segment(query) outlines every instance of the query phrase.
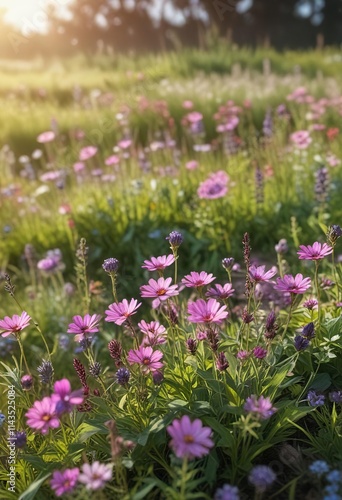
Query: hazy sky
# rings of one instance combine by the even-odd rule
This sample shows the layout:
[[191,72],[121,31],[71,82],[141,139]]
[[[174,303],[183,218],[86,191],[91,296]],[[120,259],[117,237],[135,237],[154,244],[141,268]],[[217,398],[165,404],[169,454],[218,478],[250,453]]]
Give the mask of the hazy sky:
[[35,28],[38,32],[44,30],[45,18],[44,10],[49,2],[63,9],[71,0],[0,0],[0,9],[3,9],[7,12],[5,16],[6,21],[10,22],[23,29],[29,24],[31,25],[31,29]]

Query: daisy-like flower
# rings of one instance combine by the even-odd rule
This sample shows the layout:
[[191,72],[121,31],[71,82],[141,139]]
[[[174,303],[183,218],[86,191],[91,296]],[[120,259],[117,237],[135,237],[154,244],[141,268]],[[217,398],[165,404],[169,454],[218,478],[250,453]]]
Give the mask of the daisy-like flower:
[[214,299],[209,299],[207,303],[204,299],[198,299],[197,301],[188,303],[188,311],[189,315],[188,320],[193,323],[204,323],[208,324],[213,323],[221,323],[228,316],[228,312],[226,306],[221,306],[221,304]]
[[96,314],[92,315],[86,314],[83,318],[79,315],[73,316],[73,323],[70,323],[67,332],[68,333],[76,334],[75,340],[80,341],[85,338],[86,334],[90,334],[90,335],[99,331],[98,326],[101,316]]
[[85,161],[91,158],[97,154],[98,148],[94,146],[86,146],[80,150],[79,156],[79,160],[81,161]]
[[192,272],[188,275],[185,276],[181,281],[186,287],[190,287],[190,288],[194,287],[196,288],[201,287],[210,283],[216,279],[211,273],[209,274],[204,271],[199,272],[201,273],[196,272]]
[[265,266],[263,265],[259,266],[251,265],[249,269],[249,273],[251,280],[257,283],[260,282],[267,282],[276,274],[277,270],[273,268],[272,267],[269,271],[265,272]]
[[137,324],[144,336],[142,343],[143,346],[153,346],[157,344],[162,344],[166,343],[167,332],[164,326],[159,323],[160,322],[155,321],[149,322],[151,323],[147,323],[143,320]]
[[172,278],[167,278],[165,279],[161,277],[157,281],[153,279],[149,279],[148,285],[144,285],[140,287],[141,295],[143,297],[158,299],[154,301],[156,307],[159,305],[161,301],[164,301],[171,297],[179,294],[178,287],[177,285],[171,285]]
[[86,463],[82,467],[82,471],[78,477],[78,481],[86,486],[86,489],[91,490],[96,490],[100,489],[104,486],[106,482],[112,479],[112,464],[102,464],[98,461],[94,461],[91,465]]
[[21,331],[28,326],[31,319],[29,315],[24,311],[23,311],[21,315],[13,315],[11,319],[8,315],[2,320],[0,320],[0,327],[3,331],[1,335],[4,337],[6,337],[12,334],[16,335]]
[[206,297],[208,297],[218,299],[226,299],[230,297],[234,294],[235,290],[233,288],[231,283],[227,283],[222,286],[219,284],[214,285],[214,287],[209,289],[206,293]]
[[52,142],[55,138],[56,137],[54,132],[52,131],[47,131],[38,135],[37,140],[37,142],[42,144],[50,142]]
[[127,360],[130,364],[137,363],[141,365],[142,372],[145,374],[159,370],[163,367],[163,363],[160,361],[163,357],[163,353],[159,350],[153,351],[152,347],[149,346],[147,347],[140,346],[139,348],[134,350],[130,350],[127,357]]
[[128,318],[136,313],[138,308],[142,305],[137,300],[132,298],[129,303],[127,299],[125,299],[121,302],[109,305],[109,309],[105,311],[106,314],[105,321],[109,322],[113,322],[118,325],[123,324]]
[[189,416],[185,415],[179,419],[174,420],[171,425],[166,428],[172,438],[170,446],[177,457],[182,458],[186,457],[190,460],[195,458],[199,458],[208,454],[210,450],[214,445],[214,443],[211,438],[212,434],[211,428],[207,427],[203,427],[202,423],[200,419],[190,420]]
[[295,132],[290,135],[291,140],[298,149],[305,149],[309,146],[312,141],[312,139],[309,132],[305,130],[300,130],[296,132]]
[[36,401],[33,406],[33,407],[28,410],[25,415],[27,418],[27,425],[30,427],[39,431],[44,435],[48,433],[49,428],[58,428],[60,424],[59,418],[56,413],[56,403],[53,399],[49,397],[45,397],[42,401]]
[[64,413],[71,413],[74,405],[80,405],[83,401],[83,390],[81,389],[75,391],[71,391],[71,387],[70,383],[68,379],[61,379],[63,380],[56,381],[54,385],[54,392],[51,396],[52,401],[56,402],[56,414],[59,416]]
[[74,468],[72,469],[66,469],[63,471],[54,471],[52,475],[52,479],[50,481],[50,485],[53,490],[58,497],[63,495],[63,494],[71,492],[75,488],[79,475],[79,468]]
[[161,271],[163,270],[174,263],[175,259],[174,255],[170,254],[169,255],[165,255],[156,257],[151,257],[151,260],[145,260],[143,265],[141,267],[148,270],[149,271]]
[[274,289],[283,292],[297,294],[303,294],[310,288],[311,284],[311,280],[309,277],[303,278],[303,275],[299,272],[295,277],[291,275],[286,275],[282,278],[278,278]]
[[272,407],[272,403],[268,397],[260,396],[258,399],[256,395],[252,395],[252,396],[247,398],[244,407],[245,410],[254,414],[259,417],[263,420],[265,420],[272,416],[276,412],[276,408]]
[[299,259],[304,260],[320,260],[333,252],[333,248],[325,243],[322,244],[318,242],[314,242],[312,246],[310,245],[306,246],[300,245],[300,249],[297,253],[299,257]]

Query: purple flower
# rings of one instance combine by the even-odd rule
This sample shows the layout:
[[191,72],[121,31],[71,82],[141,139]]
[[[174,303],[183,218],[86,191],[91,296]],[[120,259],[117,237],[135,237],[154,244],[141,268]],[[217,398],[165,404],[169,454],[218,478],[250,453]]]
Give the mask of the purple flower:
[[211,428],[207,427],[203,427],[201,420],[197,419],[193,421],[190,420],[189,416],[185,415],[179,419],[174,420],[171,425],[166,428],[172,438],[170,446],[177,457],[182,458],[186,457],[190,460],[204,456],[208,454],[210,449],[215,445],[211,438],[212,432]]
[[240,500],[239,490],[238,487],[235,487],[228,484],[226,484],[221,488],[217,489],[214,496],[214,500]]
[[123,301],[118,303],[114,303],[108,306],[110,307],[105,312],[106,314],[105,321],[109,322],[113,322],[118,325],[124,324],[128,318],[134,314],[136,314],[137,310],[141,305],[137,300],[132,298],[129,303],[127,299],[123,299]]
[[171,285],[172,278],[167,278],[165,279],[161,277],[157,281],[153,279],[149,279],[148,285],[144,285],[140,287],[141,295],[143,297],[154,298],[159,302],[155,305],[159,305],[161,301],[164,301],[171,297],[179,294],[178,287],[177,285]]
[[305,260],[320,260],[333,252],[333,248],[326,244],[327,243],[322,244],[318,242],[314,242],[312,246],[310,245],[306,246],[300,245],[300,249],[297,253],[300,259]]
[[114,274],[117,272],[119,265],[119,261],[115,258],[107,258],[109,259],[105,259],[102,265],[103,270],[109,274]]
[[276,475],[270,467],[263,465],[258,465],[253,468],[250,473],[248,477],[250,483],[255,487],[257,491],[261,493],[266,491],[273,483],[276,479]]
[[267,349],[264,349],[264,348],[260,346],[255,346],[253,350],[254,357],[258,359],[262,359],[266,357],[267,353]]
[[202,299],[196,300],[198,301],[188,303],[188,311],[189,315],[188,320],[193,323],[220,323],[228,316],[228,312],[226,306],[220,307],[220,303],[213,299],[209,299],[207,302]]
[[121,368],[119,368],[115,375],[118,384],[124,386],[127,384],[128,384],[130,377],[130,372],[127,368],[123,367]]
[[297,335],[294,340],[294,345],[297,351],[301,351],[306,349],[309,346],[310,342],[307,338],[305,338],[301,335]]
[[307,401],[308,401],[310,406],[314,406],[315,407],[324,405],[325,401],[325,397],[323,394],[319,394],[314,390],[310,390],[307,395]]
[[211,273],[209,274],[204,271],[203,271],[199,273],[197,272],[192,272],[188,275],[185,276],[181,281],[185,286],[191,288],[191,287],[195,287],[196,288],[201,287],[210,283],[216,279]]
[[175,262],[175,257],[171,254],[166,256],[166,255],[155,257],[151,257],[151,260],[145,260],[143,265],[141,267],[151,272],[154,271],[161,271]]
[[75,340],[80,341],[84,339],[86,334],[91,334],[95,333],[99,331],[98,326],[101,316],[95,314],[91,316],[87,313],[83,318],[79,315],[73,316],[73,323],[70,323],[67,332],[68,333],[76,334]]
[[308,339],[308,340],[312,340],[315,336],[315,327],[313,322],[310,322],[304,326],[302,332],[302,336]]
[[210,175],[205,181],[201,183],[197,191],[199,198],[206,199],[213,199],[220,198],[226,195],[228,191],[228,187],[227,185],[229,180],[229,176],[223,171],[219,171]]
[[331,402],[340,403],[342,403],[342,391],[340,390],[338,391],[333,391],[329,393],[329,398]]
[[219,371],[225,371],[229,366],[228,360],[223,352],[220,352],[218,355],[216,362],[216,366]]
[[231,257],[232,258],[224,258],[222,261],[222,265],[224,269],[228,271],[232,270],[233,264],[234,266],[235,259]]
[[98,461],[94,461],[91,465],[86,463],[82,465],[82,471],[78,478],[79,482],[85,484],[87,490],[96,490],[100,489],[104,486],[106,482],[112,480],[112,464],[102,464]]
[[83,389],[77,390],[72,392],[70,383],[68,379],[61,379],[63,380],[56,381],[54,385],[54,392],[51,396],[52,401],[56,402],[56,414],[59,416],[64,413],[68,413],[72,412],[73,406],[81,404],[83,401]]
[[285,239],[280,239],[278,243],[278,244],[275,245],[275,250],[278,254],[282,255],[288,252],[288,247],[287,240]]
[[66,469],[63,471],[54,471],[52,477],[50,481],[50,485],[53,490],[58,497],[63,495],[63,494],[71,492],[75,488],[79,475],[79,468],[74,468],[72,469]]
[[286,275],[282,278],[277,278],[277,282],[273,289],[284,292],[296,294],[303,294],[311,285],[311,279],[307,277],[308,278],[303,278],[302,274],[298,273],[295,277],[291,275]]
[[2,337],[6,337],[11,334],[16,335],[29,325],[31,318],[24,310],[20,316],[14,314],[11,319],[8,315],[2,320],[0,320],[0,329],[4,331],[1,333]]
[[273,268],[266,272],[265,271],[265,267],[264,265],[260,266],[256,266],[252,265],[249,269],[249,274],[252,281],[257,282],[267,282],[276,274],[277,270]]
[[27,425],[32,428],[40,431],[43,435],[47,434],[50,428],[55,428],[59,427],[60,423],[59,419],[56,413],[56,402],[52,398],[48,397],[44,397],[42,401],[36,401],[33,406],[33,407],[28,410],[25,415],[27,418]]
[[143,346],[154,346],[157,344],[162,344],[166,343],[167,332],[164,326],[159,323],[160,322],[155,321],[149,322],[151,323],[147,323],[143,320],[137,324],[144,336],[142,343]]
[[21,379],[21,385],[24,391],[27,391],[31,389],[33,385],[33,378],[31,375],[25,374]]
[[27,436],[25,431],[15,431],[14,436],[14,437],[10,439],[15,441],[14,442],[16,449],[20,449],[25,448],[27,441]]
[[188,350],[191,355],[195,355],[196,354],[197,346],[197,341],[194,339],[190,338],[186,340],[186,346]]
[[232,288],[232,284],[228,283],[227,283],[222,286],[219,284],[214,285],[214,287],[209,289],[206,293],[206,297],[214,298],[217,299],[221,299],[223,300],[228,298],[234,294],[235,290],[235,289]]
[[312,298],[307,300],[303,303],[303,307],[307,308],[308,310],[312,310],[318,306],[318,301],[316,299]]
[[139,348],[134,350],[130,350],[127,357],[127,361],[131,364],[137,363],[141,365],[142,372],[145,374],[156,371],[163,367],[163,363],[160,361],[164,354],[160,350],[153,351],[152,347],[146,347],[140,346]]
[[166,240],[168,240],[172,249],[176,249],[181,245],[183,241],[183,237],[181,233],[177,231],[172,231],[166,238]]
[[275,412],[276,408],[272,407],[272,403],[268,397],[260,396],[258,399],[256,395],[253,395],[247,398],[243,409],[260,417],[263,420],[270,418]]

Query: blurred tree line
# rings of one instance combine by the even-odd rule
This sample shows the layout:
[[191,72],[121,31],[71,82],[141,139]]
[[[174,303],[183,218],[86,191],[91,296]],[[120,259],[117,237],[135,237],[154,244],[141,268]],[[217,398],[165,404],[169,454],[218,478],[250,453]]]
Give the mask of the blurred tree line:
[[[257,46],[271,46],[277,49],[307,48],[326,45],[339,45],[342,40],[342,0],[72,0],[70,4],[63,0],[64,10],[60,11],[61,0],[52,0],[46,9],[38,11],[31,19],[24,20],[20,31],[8,25],[0,18],[0,57],[10,57],[27,58],[38,55],[46,56],[57,55],[65,56],[81,51],[88,53],[111,51],[155,51],[169,49],[176,49],[183,46],[196,46],[205,47],[208,40],[208,33],[238,45]],[[40,32],[43,24],[46,33]]]

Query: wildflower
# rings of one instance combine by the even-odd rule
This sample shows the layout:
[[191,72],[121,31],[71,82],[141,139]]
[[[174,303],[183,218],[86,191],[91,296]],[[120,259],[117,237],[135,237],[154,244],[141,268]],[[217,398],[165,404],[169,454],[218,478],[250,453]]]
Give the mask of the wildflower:
[[248,312],[246,308],[244,308],[244,309],[241,316],[242,320],[245,324],[247,324],[251,323],[254,319],[254,318],[253,314],[249,313]]
[[236,356],[240,361],[243,361],[249,357],[249,352],[244,350],[241,350],[240,352],[239,350]]
[[138,325],[141,331],[145,335],[142,341],[142,345],[146,346],[150,345],[152,347],[157,344],[163,344],[166,342],[167,332],[164,326],[158,322],[154,321],[147,323],[143,319]]
[[103,487],[107,481],[110,481],[112,477],[112,464],[102,464],[98,461],[94,461],[91,465],[86,463],[82,467],[82,471],[79,476],[78,481],[86,485],[86,489],[91,490],[97,490]]
[[258,399],[256,395],[252,395],[246,399],[244,406],[245,410],[254,414],[259,417],[263,420],[270,418],[275,412],[276,408],[272,407],[272,403],[268,397],[260,396]]
[[90,335],[99,331],[98,324],[102,316],[96,314],[92,315],[86,314],[83,318],[79,315],[73,316],[73,323],[70,323],[67,332],[68,333],[76,334],[77,336],[74,338],[78,341],[85,339],[86,334],[90,334]]
[[0,428],[6,420],[6,416],[1,412],[0,413]]
[[38,135],[37,139],[37,142],[42,144],[45,143],[52,142],[55,138],[56,137],[54,132],[52,131],[47,131]]
[[142,371],[145,374],[155,371],[163,367],[163,363],[159,361],[163,357],[163,353],[159,350],[153,351],[152,347],[146,347],[140,346],[139,349],[130,350],[127,357],[127,360],[130,364],[137,363],[141,365]]
[[340,390],[338,391],[333,391],[329,393],[329,399],[331,402],[340,403],[341,405],[342,401],[342,391]]
[[307,308],[308,310],[312,310],[318,307],[318,301],[315,299],[308,299],[303,303],[303,307]]
[[270,110],[269,109],[266,113],[263,123],[263,132],[266,137],[271,137],[273,133],[273,124],[272,115]]
[[47,274],[52,274],[58,271],[63,271],[65,267],[64,263],[62,261],[62,255],[60,249],[48,250],[45,258],[40,260],[37,264],[37,268]]
[[294,345],[297,351],[301,351],[306,349],[309,345],[310,343],[309,339],[306,338],[301,335],[297,335],[294,340]]
[[311,279],[307,277],[308,278],[303,278],[303,275],[299,272],[295,277],[291,275],[286,275],[282,278],[278,278],[274,289],[284,292],[295,294],[303,294],[311,285]]
[[53,378],[54,370],[52,365],[51,362],[43,359],[42,364],[38,367],[37,368],[38,373],[39,371],[39,375],[40,381],[44,384],[49,384]]
[[199,273],[197,272],[192,272],[188,275],[187,275],[180,281],[187,287],[201,287],[210,283],[216,279],[211,273],[209,274],[203,271]]
[[308,401],[310,406],[314,406],[315,407],[324,405],[325,401],[325,397],[323,394],[319,394],[314,390],[310,390],[307,395],[307,401]]
[[330,288],[335,285],[335,282],[334,282],[328,278],[326,278],[322,277],[321,280],[320,284],[321,288],[325,290]]
[[115,258],[107,258],[109,259],[105,259],[102,265],[102,267],[106,273],[110,274],[114,274],[117,272],[119,265],[119,261]]
[[313,322],[310,322],[304,326],[302,332],[302,336],[308,339],[308,340],[312,340],[315,336],[315,327]]
[[217,489],[214,496],[214,500],[240,500],[239,490],[238,487],[235,487],[228,484],[226,484],[221,488]]
[[222,265],[224,269],[228,271],[232,270],[233,264],[234,266],[235,259],[231,257],[232,258],[224,258],[222,261]]
[[164,379],[164,377],[163,372],[158,370],[157,370],[152,373],[152,375],[153,383],[158,386],[159,384],[160,386]]
[[151,260],[145,260],[143,265],[141,267],[148,270],[149,271],[161,271],[175,262],[175,258],[173,254],[171,254],[166,256],[166,255],[155,257],[151,257]]
[[221,306],[220,308],[220,303],[213,299],[209,299],[207,303],[204,299],[198,299],[197,301],[188,303],[188,311],[189,315],[188,320],[193,323],[221,323],[228,316],[228,312],[226,306]]
[[141,296],[144,297],[154,298],[158,300],[155,303],[157,307],[161,303],[159,302],[166,300],[171,297],[179,294],[178,287],[177,285],[171,285],[172,278],[167,278],[165,279],[161,277],[157,281],[153,279],[149,279],[148,285],[144,285],[140,287]]
[[16,335],[29,325],[31,319],[29,315],[24,311],[20,315],[13,315],[11,319],[9,316],[5,316],[3,320],[0,320],[0,328],[4,331],[1,333],[2,337],[6,337],[11,334]]
[[190,354],[194,355],[196,354],[197,346],[197,341],[194,339],[190,338],[186,340],[186,346]]
[[266,491],[273,483],[276,479],[276,475],[270,467],[263,465],[258,465],[253,468],[250,473],[248,477],[250,483],[255,487],[258,492],[262,493]]
[[185,166],[188,170],[195,170],[197,169],[199,165],[197,161],[195,160],[191,160],[187,162]]
[[339,470],[333,469],[335,470],[330,471],[325,477],[328,482],[333,483],[342,483],[342,472]]
[[249,273],[250,277],[253,282],[267,282],[276,274],[277,270],[273,268],[266,272],[265,271],[265,267],[264,265],[260,266],[256,266],[252,265],[249,269]]
[[58,497],[70,492],[75,488],[79,475],[79,468],[74,468],[72,469],[66,469],[63,471],[54,471],[52,475],[52,479],[50,481],[50,485],[53,490]]
[[99,362],[95,362],[89,365],[89,372],[94,378],[98,378],[100,376],[101,372],[101,365]]
[[61,379],[63,380],[56,381],[54,385],[54,391],[50,398],[56,403],[56,413],[59,417],[63,413],[70,413],[72,410],[72,406],[80,404],[84,401],[83,400],[82,390],[71,391],[71,387],[70,383],[68,379]]
[[282,255],[288,252],[288,247],[287,240],[285,239],[280,239],[278,243],[278,244],[275,245],[275,250],[278,254]]
[[21,381],[21,385],[24,391],[27,391],[31,389],[33,385],[33,379],[31,375],[25,374],[27,375],[22,376]]
[[216,366],[219,371],[225,371],[229,366],[228,360],[223,352],[220,352],[218,355],[216,362]]
[[329,173],[327,168],[323,167],[322,167],[315,172],[315,181],[316,179],[314,191],[315,191],[315,197],[317,201],[321,204],[325,203],[328,197],[329,181]]
[[79,155],[79,160],[81,161],[85,161],[91,158],[97,154],[98,148],[94,146],[88,146],[81,149]]
[[236,290],[232,288],[232,284],[228,283],[227,283],[222,286],[219,284],[214,285],[214,287],[209,289],[205,295],[207,297],[224,300],[227,299],[233,295],[235,291]]
[[310,136],[309,132],[305,130],[301,130],[291,134],[290,137],[291,140],[295,145],[298,149],[305,149],[309,146],[312,141],[312,139]]
[[254,357],[258,359],[262,359],[266,357],[267,353],[267,349],[265,349],[260,346],[255,346],[253,350]]
[[327,238],[330,244],[333,246],[335,245],[338,238],[342,236],[342,230],[340,226],[338,225],[331,225],[328,230],[327,234]]
[[327,473],[330,469],[329,466],[326,461],[320,460],[316,460],[316,461],[312,463],[309,467],[310,472],[311,472],[316,475],[320,476]]
[[60,424],[59,420],[56,413],[56,403],[53,399],[49,397],[45,397],[42,401],[36,401],[33,406],[33,407],[28,410],[25,415],[27,418],[27,425],[32,428],[39,430],[43,435],[47,434],[50,428],[58,428]]
[[73,361],[73,365],[76,372],[78,376],[80,381],[84,388],[88,388],[88,386],[86,380],[86,372],[84,366],[79,360],[75,358]]
[[271,340],[274,338],[279,327],[277,323],[275,322],[276,320],[276,316],[274,311],[272,310],[267,317],[265,327],[265,331],[264,335],[266,339]]
[[122,352],[122,346],[120,342],[116,340],[112,339],[108,344],[108,349],[110,353],[110,356],[117,362],[121,362]]
[[312,246],[311,245],[305,246],[300,244],[300,249],[297,253],[300,259],[305,260],[320,260],[333,252],[333,248],[325,243],[322,244],[318,242],[314,242]]
[[20,449],[25,448],[25,447],[27,443],[27,435],[25,431],[15,431],[14,434],[15,435],[11,438],[9,439],[14,440],[15,447],[16,449]]
[[132,315],[136,314],[137,310],[141,305],[137,300],[132,298],[129,303],[127,299],[125,299],[121,302],[109,305],[109,309],[105,311],[106,314],[105,321],[109,322],[113,322],[118,325],[122,324]]
[[166,240],[168,240],[172,249],[173,250],[177,249],[182,243],[183,241],[183,237],[181,233],[177,231],[172,231],[166,238]]
[[123,386],[127,384],[128,384],[130,377],[130,372],[127,368],[123,367],[121,368],[119,368],[115,375],[116,379],[118,384]]
[[228,185],[229,177],[224,171],[219,171],[212,174],[204,181],[200,185],[197,191],[199,198],[206,199],[215,199],[220,198],[226,195],[228,191]]
[[212,432],[211,428],[202,426],[201,420],[197,419],[193,421],[190,420],[189,416],[185,415],[179,419],[175,419],[170,426],[166,427],[168,432],[172,438],[170,446],[175,454],[178,458],[183,458],[187,457],[190,460],[204,456],[208,454],[210,449],[215,445],[211,438]]

